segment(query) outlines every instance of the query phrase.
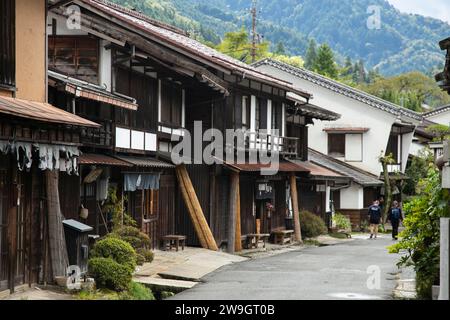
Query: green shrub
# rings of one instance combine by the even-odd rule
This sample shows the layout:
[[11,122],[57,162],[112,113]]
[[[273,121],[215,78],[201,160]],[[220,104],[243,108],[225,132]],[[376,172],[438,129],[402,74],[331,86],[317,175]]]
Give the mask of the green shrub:
[[132,278],[132,272],[128,265],[124,265],[119,263],[111,258],[100,257],[90,258],[88,266],[89,270],[89,274],[93,276],[96,281],[97,287],[101,288],[105,288],[117,291],[122,291],[127,290]]
[[154,255],[152,251],[144,248],[138,248],[136,251],[138,254],[144,257],[145,262],[147,262],[149,263],[153,261],[154,257]]
[[351,220],[348,217],[338,213],[336,213],[333,217],[333,221],[337,228],[343,230],[347,230],[345,231],[351,230],[352,226],[351,224]]
[[95,244],[91,252],[91,258],[110,258],[116,262],[130,269],[130,273],[134,272],[136,265],[136,253],[132,246],[128,243],[120,239],[113,237],[107,237],[99,241]]
[[302,211],[300,214],[300,220],[302,235],[302,237],[307,238],[311,238],[316,237],[323,234],[326,234],[328,231],[324,221],[316,215],[310,212],[306,211]]
[[142,248],[146,248],[150,247],[150,240],[149,236],[142,232],[137,228],[130,226],[122,226],[124,227],[117,228],[114,232],[110,234],[113,237],[117,237],[124,241],[128,242],[134,249]]
[[440,218],[450,216],[450,208],[448,204],[450,200],[450,192],[446,189],[442,189],[441,178],[439,170],[432,164],[431,164],[426,178],[420,179],[417,186],[418,196],[414,197],[408,202],[404,204],[404,210],[405,218],[403,222],[405,228],[399,235],[400,241],[389,248],[391,253],[402,253],[398,267],[413,266],[416,273],[416,289],[419,298],[426,299],[431,299],[432,290],[432,286],[439,284],[440,242]]
[[129,287],[127,291],[121,293],[120,295],[120,299],[123,300],[155,300],[155,298],[151,290],[149,289],[145,286],[139,283],[135,282],[132,281],[129,285]]
[[137,252],[136,258],[136,262],[138,266],[142,266],[145,262],[145,257],[142,255],[138,253]]

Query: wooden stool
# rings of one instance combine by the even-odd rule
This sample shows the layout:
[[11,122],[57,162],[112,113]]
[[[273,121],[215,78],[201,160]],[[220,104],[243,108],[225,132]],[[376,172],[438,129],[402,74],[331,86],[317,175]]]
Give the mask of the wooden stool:
[[178,235],[168,235],[162,237],[163,244],[163,248],[166,252],[168,246],[169,246],[169,250],[172,250],[173,247],[175,247],[177,252],[179,251],[179,247],[181,243],[182,250],[184,250],[186,238],[186,236]]

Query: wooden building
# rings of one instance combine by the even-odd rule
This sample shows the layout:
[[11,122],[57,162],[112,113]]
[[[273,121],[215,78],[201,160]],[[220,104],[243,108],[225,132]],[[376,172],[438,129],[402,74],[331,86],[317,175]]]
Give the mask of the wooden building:
[[[128,194],[128,210],[151,237],[156,248],[161,236],[175,233],[186,235],[188,245],[205,245],[205,240],[211,234],[214,239],[212,247],[228,244],[236,228],[229,226],[239,211],[240,234],[263,232],[285,227],[289,212],[288,181],[292,175],[310,179],[312,163],[307,166],[307,127],[316,119],[331,121],[337,119],[339,115],[310,104],[311,94],[295,87],[290,83],[270,76],[201,44],[182,31],[153,20],[141,14],[103,0],[76,0],[81,16],[81,26],[76,30],[67,30],[65,22],[70,13],[66,10],[67,2],[51,7],[49,19],[49,99],[61,108],[102,124],[102,128],[84,131],[82,138],[84,154],[80,158],[82,173],[79,180],[81,201],[94,215],[89,222],[101,234],[104,218],[99,207],[99,199],[95,194],[98,187],[84,179],[99,167],[105,168],[99,178],[109,178],[109,182],[123,191],[125,174],[136,173],[158,175],[159,185],[157,189],[135,191]],[[202,122],[201,136],[209,129],[217,129],[223,133],[228,129],[245,129],[250,133],[242,147],[248,160],[249,152],[262,149],[279,154],[280,165],[277,176],[265,176],[260,173],[264,166],[260,162],[242,164],[224,161],[217,164],[189,164],[173,169],[171,154],[176,143],[172,138],[187,139],[186,132],[195,133],[194,123]],[[192,219],[197,213],[206,224],[207,235],[202,235]],[[257,189],[263,186],[272,191],[258,197]],[[240,195],[240,206],[233,205],[236,194]],[[180,181],[184,167],[188,175]],[[220,159],[225,159],[224,154],[215,154]],[[272,135],[276,143],[268,143]],[[187,159],[194,159],[196,155],[187,155]],[[68,209],[77,207],[70,203]]]
[[45,27],[46,1],[5,0],[0,2],[0,11],[2,18],[0,22],[0,210],[0,293],[11,292],[38,282],[50,282],[66,268],[63,249],[59,250],[60,238],[58,234],[62,229],[57,183],[59,178],[74,176],[78,173],[78,159],[81,142],[81,131],[86,128],[98,128],[97,124],[61,110],[47,103],[46,98],[46,38]]

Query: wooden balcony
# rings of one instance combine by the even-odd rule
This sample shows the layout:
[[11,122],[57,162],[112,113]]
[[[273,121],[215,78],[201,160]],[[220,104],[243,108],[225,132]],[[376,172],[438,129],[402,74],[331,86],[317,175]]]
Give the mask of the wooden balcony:
[[111,120],[106,120],[102,121],[96,120],[95,122],[102,125],[100,128],[91,128],[83,129],[81,137],[81,143],[86,146],[94,147],[109,148],[113,148],[113,125]]
[[[300,149],[300,139],[291,137],[282,137],[275,135],[265,133],[257,132],[246,132],[245,136],[244,145],[245,151],[260,151],[277,152],[283,155],[292,156],[297,156]],[[238,145],[238,150],[241,150]]]

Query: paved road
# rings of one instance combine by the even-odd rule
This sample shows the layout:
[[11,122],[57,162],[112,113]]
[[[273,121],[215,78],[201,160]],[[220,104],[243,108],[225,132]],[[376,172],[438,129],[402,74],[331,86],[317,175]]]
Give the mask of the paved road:
[[[257,259],[226,266],[203,278],[205,282],[172,298],[175,299],[202,300],[260,300],[269,299],[279,300],[340,299],[392,299],[392,292],[396,286],[395,275],[398,271],[396,264],[398,256],[387,253],[386,247],[393,243],[388,235],[381,239],[369,240],[362,236],[354,240],[336,245],[323,247],[312,247],[275,256]],[[376,274],[379,269],[380,289],[369,289],[367,283],[370,276],[368,270],[371,266]],[[376,281],[370,283],[376,286]]]

